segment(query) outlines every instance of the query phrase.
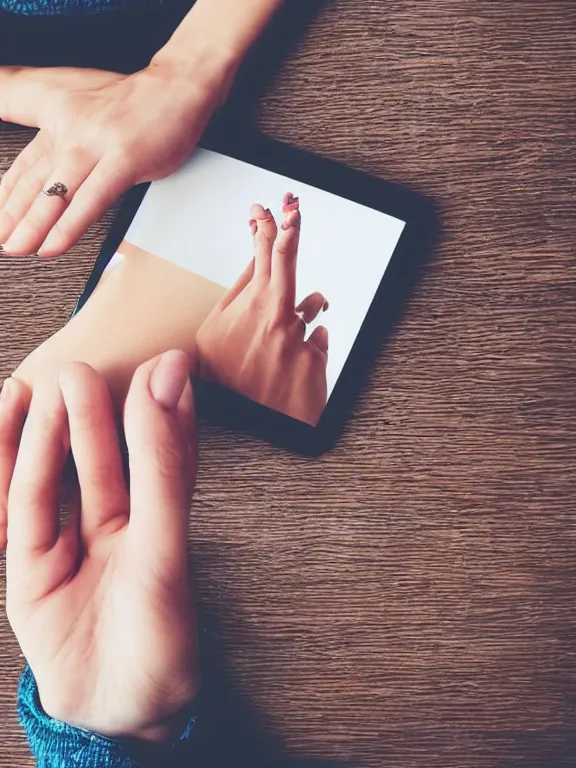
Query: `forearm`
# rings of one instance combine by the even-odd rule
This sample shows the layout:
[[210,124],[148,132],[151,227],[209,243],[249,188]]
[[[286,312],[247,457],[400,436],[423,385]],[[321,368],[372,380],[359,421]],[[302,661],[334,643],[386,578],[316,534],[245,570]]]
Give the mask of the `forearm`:
[[119,249],[124,258],[107,272],[86,304],[65,326],[31,353],[12,374],[33,388],[36,380],[48,371],[59,369],[68,362],[79,361],[89,364],[105,377],[115,402],[120,408],[123,403],[135,370],[144,361],[171,348],[181,349],[187,353],[193,365],[197,357],[196,333],[215,305],[226,292],[225,288],[123,241]]
[[184,19],[169,41],[154,57],[151,64],[172,67],[179,76],[198,76],[199,70],[220,92],[219,104],[223,103],[231,87],[238,68],[249,51],[283,3],[283,0],[252,0],[248,3],[237,0],[198,0]]

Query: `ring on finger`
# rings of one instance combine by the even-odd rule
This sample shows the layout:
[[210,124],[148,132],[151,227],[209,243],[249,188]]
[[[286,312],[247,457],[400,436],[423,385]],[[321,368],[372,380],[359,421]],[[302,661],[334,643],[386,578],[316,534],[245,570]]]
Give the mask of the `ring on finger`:
[[68,189],[66,185],[60,181],[56,181],[49,186],[43,190],[44,194],[51,197],[54,196],[60,197],[61,199],[66,200],[66,196],[68,193]]

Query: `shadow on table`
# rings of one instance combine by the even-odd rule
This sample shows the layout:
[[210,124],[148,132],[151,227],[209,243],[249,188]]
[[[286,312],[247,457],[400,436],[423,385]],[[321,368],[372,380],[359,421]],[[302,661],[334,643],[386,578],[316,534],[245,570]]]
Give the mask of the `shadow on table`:
[[[3,34],[0,49],[0,65],[47,67],[67,66],[102,69],[120,73],[134,73],[146,68],[153,56],[167,43],[189,9],[186,3],[163,5],[159,3],[158,8],[138,13],[111,13],[41,16],[7,13],[0,10],[0,28]],[[222,114],[248,115],[256,108],[259,99],[284,60],[290,53],[318,11],[328,0],[290,0],[278,12],[241,67],[228,103]]]
[[213,126],[219,131],[231,130],[239,122],[245,126],[252,123],[259,101],[264,95],[277,73],[301,40],[310,24],[324,6],[328,5],[331,0],[291,0],[282,6],[241,67],[232,90],[225,106],[213,121]]
[[256,712],[253,707],[236,692],[224,658],[218,649],[217,634],[214,630],[214,622],[210,620],[210,629],[202,633],[203,640],[201,649],[203,685],[200,707],[200,720],[197,733],[197,745],[201,768],[233,768],[237,766],[253,768],[348,768],[346,763],[323,760],[289,758],[280,738],[266,730],[265,717]]

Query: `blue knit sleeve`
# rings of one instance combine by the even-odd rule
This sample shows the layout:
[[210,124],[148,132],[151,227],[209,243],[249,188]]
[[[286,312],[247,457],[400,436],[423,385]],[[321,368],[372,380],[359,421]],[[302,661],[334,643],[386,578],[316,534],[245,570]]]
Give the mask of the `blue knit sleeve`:
[[18,706],[20,722],[25,731],[38,768],[139,768],[150,765],[161,765],[166,768],[178,765],[185,756],[190,754],[193,734],[197,720],[197,715],[193,714],[181,737],[173,743],[160,746],[122,743],[50,718],[42,709],[35,679],[31,669],[27,666],[21,678],[18,695]]
[[44,17],[49,16],[56,16],[73,17],[112,14],[116,12],[125,12],[129,11],[133,13],[168,8],[187,7],[192,5],[192,0],[0,0],[0,10],[19,15]]

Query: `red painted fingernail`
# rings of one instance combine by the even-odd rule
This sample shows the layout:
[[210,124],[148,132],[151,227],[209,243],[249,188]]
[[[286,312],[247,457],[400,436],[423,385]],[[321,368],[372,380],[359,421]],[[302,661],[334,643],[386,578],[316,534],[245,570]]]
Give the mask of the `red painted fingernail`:
[[325,312],[329,309],[329,302],[326,300],[325,299],[322,309],[322,311]]

